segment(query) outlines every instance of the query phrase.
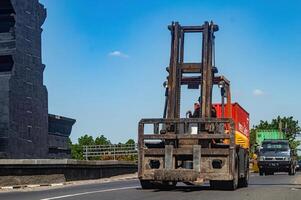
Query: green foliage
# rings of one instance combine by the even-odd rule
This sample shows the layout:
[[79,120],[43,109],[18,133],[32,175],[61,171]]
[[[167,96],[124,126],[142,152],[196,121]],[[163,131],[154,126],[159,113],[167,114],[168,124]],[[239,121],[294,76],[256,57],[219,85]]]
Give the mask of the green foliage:
[[298,141],[292,140],[294,141],[290,141],[290,145],[292,149],[298,149],[296,148],[300,145],[300,141]]
[[135,144],[135,141],[133,139],[129,139],[125,144],[129,145],[134,144]]
[[71,150],[72,159],[81,160],[83,160],[84,159],[83,154],[83,147],[81,145],[77,144],[73,144]]
[[250,152],[251,154],[255,152],[256,150],[256,128],[252,128],[250,131],[250,145],[251,149],[250,147]]
[[95,141],[95,145],[110,145],[111,144],[110,140],[108,140],[104,135],[100,135],[102,136],[96,137]]
[[68,146],[71,150],[71,158],[74,159],[79,160],[83,160],[83,154],[82,147],[78,144],[72,144],[72,142],[70,138],[68,138]]
[[86,133],[85,135],[80,137],[79,139],[78,137],[78,144],[82,146],[87,145],[94,145],[95,143],[95,142],[92,136],[88,136]]
[[95,143],[93,137],[86,134],[85,135],[78,138],[78,143],[76,144],[72,144],[71,140],[69,138],[69,145],[71,145],[71,155],[72,159],[80,160],[84,160],[83,153],[83,146],[86,145],[94,145]]
[[[78,143],[76,144],[72,144],[72,142],[69,137],[68,144],[71,149],[71,153],[72,159],[80,160],[84,160],[85,159],[83,155],[83,146],[88,145],[111,145],[112,143],[103,135],[101,135],[95,138],[95,141],[93,137],[86,134],[85,135],[78,138]],[[137,156],[135,155],[130,155],[128,156],[117,156],[116,159],[119,160],[125,160],[132,161],[137,160]],[[133,139],[129,139],[125,144],[135,144],[135,142]],[[111,160],[114,158],[111,156],[107,156],[103,158],[102,159],[103,160]],[[123,143],[119,143],[119,145],[124,145]],[[94,158],[96,159],[100,159],[101,158]]]

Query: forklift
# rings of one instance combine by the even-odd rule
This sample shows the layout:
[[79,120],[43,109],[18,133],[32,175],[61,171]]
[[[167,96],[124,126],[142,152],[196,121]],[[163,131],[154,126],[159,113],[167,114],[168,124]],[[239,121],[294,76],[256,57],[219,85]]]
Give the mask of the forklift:
[[[180,182],[190,185],[201,185],[207,181],[213,189],[221,189],[234,190],[240,187],[247,187],[249,176],[249,141],[247,136],[241,141],[236,139],[237,135],[240,131],[242,124],[238,125],[233,117],[233,104],[231,103],[230,82],[223,76],[218,75],[218,70],[215,65],[215,37],[214,33],[219,30],[218,26],[212,22],[206,22],[200,26],[182,26],[177,22],[173,22],[168,28],[171,33],[171,46],[170,63],[166,70],[168,74],[167,80],[164,84],[166,97],[163,118],[147,119],[141,119],[138,126],[138,177],[140,181],[142,189],[152,189],[173,188]],[[180,118],[181,92],[181,86],[186,85],[190,89],[196,90],[200,96],[198,113],[197,117],[188,116]],[[184,41],[186,33],[199,33],[202,37],[202,50],[200,63],[184,63]],[[213,85],[219,88],[221,96],[221,103],[217,104],[212,104],[212,99]],[[213,114],[213,109],[218,115]]]

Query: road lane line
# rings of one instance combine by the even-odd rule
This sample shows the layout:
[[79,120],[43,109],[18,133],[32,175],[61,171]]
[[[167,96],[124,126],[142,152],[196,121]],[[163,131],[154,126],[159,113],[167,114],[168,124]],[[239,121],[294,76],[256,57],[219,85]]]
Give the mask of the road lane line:
[[72,194],[60,196],[53,197],[41,199],[42,200],[51,200],[60,199],[72,197],[76,196],[80,196],[90,194],[100,193],[109,192],[122,190],[133,189],[139,187],[137,186],[131,186],[133,187],[128,187],[116,188],[101,190],[87,192]]

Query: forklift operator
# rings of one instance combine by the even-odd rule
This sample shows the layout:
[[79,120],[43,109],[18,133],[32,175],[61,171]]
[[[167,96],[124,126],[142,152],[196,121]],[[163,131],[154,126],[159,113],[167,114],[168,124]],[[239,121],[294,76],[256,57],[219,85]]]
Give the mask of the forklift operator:
[[[194,111],[192,115],[192,112],[190,110],[186,113],[186,117],[189,118],[200,118],[200,108],[201,110],[200,106],[201,107],[200,99],[199,97],[199,101],[195,103],[194,104]],[[216,110],[214,106],[212,106],[211,112],[211,116],[212,118],[216,118],[217,116]]]

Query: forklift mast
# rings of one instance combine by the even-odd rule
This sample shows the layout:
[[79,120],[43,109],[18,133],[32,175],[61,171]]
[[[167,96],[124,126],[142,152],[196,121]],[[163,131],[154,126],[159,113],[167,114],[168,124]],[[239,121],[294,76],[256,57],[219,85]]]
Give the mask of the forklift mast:
[[[212,90],[214,84],[218,84],[221,89],[223,108],[224,113],[224,98],[227,97],[227,104],[231,105],[230,90],[230,84],[228,80],[222,76],[215,77],[215,75],[218,71],[215,66],[214,59],[215,55],[214,42],[215,38],[214,33],[218,30],[218,26],[213,23],[206,22],[201,26],[182,26],[177,22],[173,23],[168,27],[171,33],[171,44],[170,63],[167,69],[169,74],[166,86],[166,100],[163,118],[171,119],[180,118],[181,87],[181,85],[188,85],[188,89],[198,89],[200,93],[200,118],[211,118],[212,100]],[[201,63],[184,63],[184,51],[185,33],[202,33],[202,42]],[[199,76],[186,76],[190,74],[199,74]],[[227,113],[229,117],[230,112],[228,109]],[[226,107],[230,109],[230,106]]]

